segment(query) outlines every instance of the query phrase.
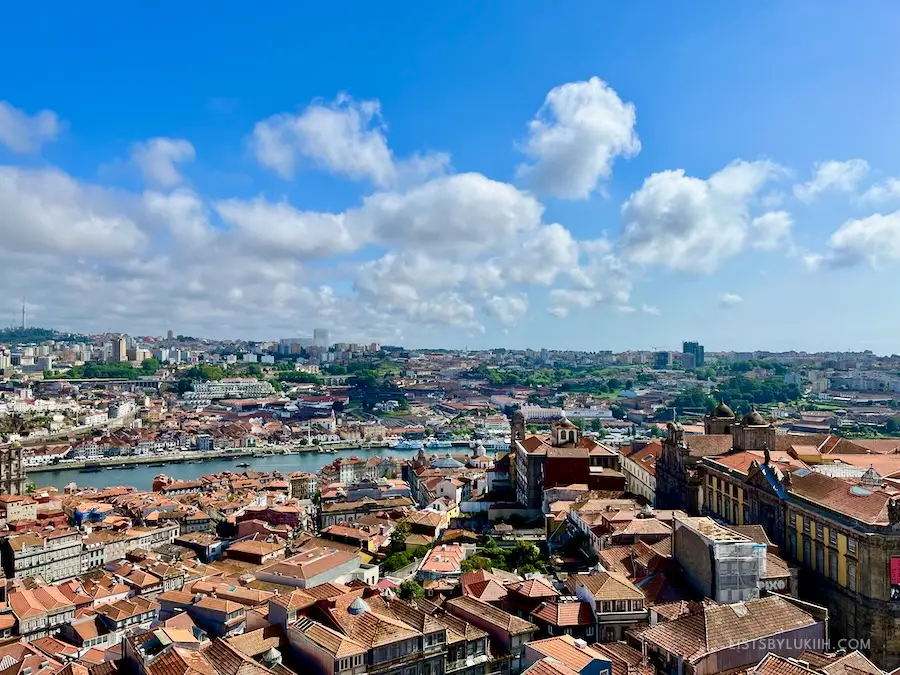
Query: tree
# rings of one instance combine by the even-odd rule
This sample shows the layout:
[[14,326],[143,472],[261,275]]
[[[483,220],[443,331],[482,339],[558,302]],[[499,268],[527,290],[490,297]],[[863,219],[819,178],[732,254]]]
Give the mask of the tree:
[[29,494],[33,494],[36,490],[36,484],[32,482],[29,482],[26,486],[26,493]]
[[613,404],[610,408],[612,414],[615,419],[625,419],[626,415],[627,415],[625,410],[622,406]]
[[479,555],[475,555],[464,559],[461,564],[462,573],[466,573],[478,570],[491,570],[494,566],[493,562],[490,558]]
[[885,431],[890,434],[897,433],[900,429],[900,417],[891,417],[886,420],[885,425]]
[[542,567],[540,551],[536,545],[530,542],[521,541],[517,541],[514,547],[506,553],[506,562],[507,568],[511,570],[518,569],[522,573],[522,568],[527,567],[531,571],[537,571]]
[[594,418],[591,422],[591,431],[596,432],[600,432],[602,427],[601,422],[599,418]]
[[408,579],[400,584],[398,591],[398,596],[404,600],[414,600],[424,598],[424,588],[412,579]]
[[395,528],[391,536],[391,551],[394,553],[402,552],[406,550],[405,542],[407,538],[411,533],[411,529],[408,523],[402,522],[395,526]]
[[154,375],[158,371],[160,367],[160,363],[157,359],[153,358],[143,359],[141,366],[141,369],[145,375]]

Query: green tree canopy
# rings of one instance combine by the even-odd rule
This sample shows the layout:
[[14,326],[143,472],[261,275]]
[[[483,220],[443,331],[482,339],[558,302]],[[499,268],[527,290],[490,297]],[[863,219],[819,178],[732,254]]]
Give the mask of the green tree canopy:
[[414,600],[424,598],[424,588],[411,578],[401,583],[398,590],[398,596],[404,600]]

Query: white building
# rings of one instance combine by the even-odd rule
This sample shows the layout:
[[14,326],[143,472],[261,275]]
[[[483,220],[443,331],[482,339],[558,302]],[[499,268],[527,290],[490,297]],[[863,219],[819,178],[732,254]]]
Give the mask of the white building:
[[250,378],[228,378],[218,381],[194,382],[193,391],[185,393],[185,399],[192,400],[211,400],[229,398],[262,398],[273,395],[275,392],[271,383]]

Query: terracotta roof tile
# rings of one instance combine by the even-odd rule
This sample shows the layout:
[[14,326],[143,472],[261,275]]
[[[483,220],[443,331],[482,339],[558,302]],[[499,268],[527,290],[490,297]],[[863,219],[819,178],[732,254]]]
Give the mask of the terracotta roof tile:
[[532,612],[532,618],[546,622],[551,625],[561,627],[594,625],[596,619],[592,607],[585,602],[544,602]]

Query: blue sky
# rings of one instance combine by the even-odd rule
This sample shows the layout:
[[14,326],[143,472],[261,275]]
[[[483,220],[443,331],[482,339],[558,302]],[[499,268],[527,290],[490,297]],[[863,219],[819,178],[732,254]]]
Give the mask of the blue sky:
[[892,83],[900,48],[892,33],[900,8],[885,1],[858,8],[842,3],[646,3],[624,6],[520,2],[342,3],[339,9],[270,2],[264,13],[243,3],[153,3],[138,10],[100,1],[81,11],[57,3],[3,8],[0,19],[0,229],[0,322],[14,322],[24,298],[35,323],[66,329],[161,334],[167,329],[216,337],[280,338],[327,326],[337,339],[452,347],[671,348],[697,338],[710,349],[871,349],[885,354],[900,350],[893,289],[900,257],[900,166],[894,139],[900,137],[900,91]]

